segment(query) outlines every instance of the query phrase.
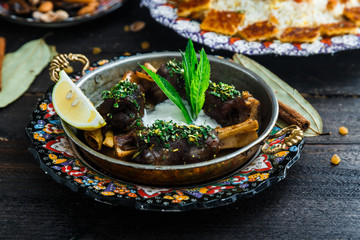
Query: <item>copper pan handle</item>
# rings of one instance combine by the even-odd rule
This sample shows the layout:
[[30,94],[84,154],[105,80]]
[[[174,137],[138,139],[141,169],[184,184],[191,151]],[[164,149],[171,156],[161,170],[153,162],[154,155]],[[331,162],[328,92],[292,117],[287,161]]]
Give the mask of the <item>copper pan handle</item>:
[[261,149],[263,153],[270,155],[272,155],[285,150],[289,147],[295,145],[300,142],[303,138],[304,137],[303,132],[301,128],[295,125],[291,125],[282,129],[273,135],[269,136],[272,138],[276,138],[281,136],[285,134],[290,134],[289,136],[284,138],[284,142],[275,146],[271,149],[267,142],[263,145]]
[[90,64],[88,58],[85,56],[81,54],[76,54],[70,53],[68,54],[60,54],[56,56],[51,60],[49,69],[50,79],[56,83],[59,79],[59,72],[64,69],[68,68],[70,65],[70,61],[78,61],[84,64],[82,71],[83,76],[84,75],[86,70],[88,69]]

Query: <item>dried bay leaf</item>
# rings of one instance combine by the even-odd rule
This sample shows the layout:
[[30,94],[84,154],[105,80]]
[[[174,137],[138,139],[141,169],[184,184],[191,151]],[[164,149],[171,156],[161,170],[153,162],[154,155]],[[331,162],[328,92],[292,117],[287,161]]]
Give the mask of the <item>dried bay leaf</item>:
[[[322,118],[313,106],[295,89],[290,86],[266,68],[253,60],[241,54],[235,54],[233,58],[234,62],[237,63],[246,68],[249,69],[261,77],[270,87],[274,92],[277,98],[281,101],[289,106],[295,110],[299,113],[310,122],[310,127],[304,134],[304,136],[316,136],[322,133],[323,129],[323,125]],[[277,125],[280,127],[285,127],[289,125],[280,120],[278,120]]]
[[57,53],[55,47],[49,46],[42,38],[28,42],[21,47],[15,52],[6,54],[3,64],[2,77],[3,88],[0,92],[0,108],[5,107],[23,95],[30,86],[38,74],[47,66],[49,62]]

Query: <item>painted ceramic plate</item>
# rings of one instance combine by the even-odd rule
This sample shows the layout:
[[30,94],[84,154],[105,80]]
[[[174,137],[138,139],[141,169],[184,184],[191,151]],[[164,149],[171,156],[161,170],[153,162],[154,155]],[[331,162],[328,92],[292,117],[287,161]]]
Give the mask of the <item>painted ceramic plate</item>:
[[190,38],[194,41],[200,43],[217,50],[223,50],[250,55],[260,55],[271,54],[293,56],[305,56],[317,54],[329,54],[341,51],[360,48],[360,35],[347,35],[329,38],[324,38],[311,44],[307,43],[298,43],[294,44],[290,43],[281,43],[280,41],[268,42],[248,42],[236,37],[231,37],[211,32],[205,32],[201,31],[199,22],[192,20],[177,17],[176,9],[173,5],[168,4],[166,0],[142,0],[140,5],[147,7],[150,11],[151,16],[158,22],[163,25],[172,29],[180,35],[186,38]]
[[0,16],[9,21],[20,24],[41,27],[64,27],[78,24],[98,18],[107,14],[117,9],[123,5],[126,0],[99,0],[100,4],[97,10],[90,14],[79,16],[70,17],[63,21],[52,22],[50,23],[43,22],[37,19],[21,17],[14,15],[9,12],[9,7],[7,3],[0,1]]
[[[65,185],[74,191],[88,196],[98,201],[116,206],[128,206],[136,209],[158,211],[182,211],[213,208],[230,204],[242,198],[250,197],[258,193],[285,178],[289,168],[300,158],[300,152],[303,147],[303,141],[297,145],[274,155],[268,155],[260,152],[250,164],[240,169],[231,175],[217,181],[202,185],[183,188],[157,188],[133,184],[109,177],[106,173],[89,165],[83,157],[77,155],[77,150],[71,147],[69,140],[62,127],[60,120],[53,107],[51,99],[52,86],[38,103],[26,128],[27,133],[31,141],[30,151],[39,162],[42,169],[56,181]],[[109,62],[120,60],[116,57],[110,60],[104,59],[92,64],[88,72]],[[269,138],[268,143],[271,148],[284,141],[285,135],[278,138]],[[276,133],[281,128],[275,127],[270,135]],[[74,75],[73,79],[79,79],[81,75]]]

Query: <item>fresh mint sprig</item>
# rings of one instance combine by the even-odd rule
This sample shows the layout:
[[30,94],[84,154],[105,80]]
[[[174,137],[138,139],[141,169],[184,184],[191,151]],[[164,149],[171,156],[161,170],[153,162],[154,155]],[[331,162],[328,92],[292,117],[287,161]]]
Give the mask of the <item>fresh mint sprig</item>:
[[188,102],[189,102],[191,109],[192,116],[194,117],[193,107],[191,103],[191,89],[190,91],[191,86],[191,82],[195,75],[198,62],[196,53],[192,42],[189,38],[185,52],[180,51],[183,59],[182,64],[184,71],[185,88]]
[[182,58],[183,56],[182,66],[184,70],[184,82],[187,98],[191,109],[190,114],[184,104],[180,95],[176,90],[167,80],[148,69],[144,66],[141,66],[154,80],[159,87],[165,94],[172,101],[179,107],[189,125],[191,123],[196,119],[204,104],[205,100],[205,92],[209,86],[210,78],[210,64],[204,49],[200,50],[200,61],[198,62],[197,56],[191,39],[189,39],[185,52],[186,53],[181,52]]
[[164,78],[158,75],[152,71],[146,68],[145,66],[141,65],[141,66],[150,76],[164,93],[175,105],[179,107],[183,114],[187,123],[191,125],[193,121],[180,95],[172,85]]
[[191,82],[190,80],[191,85],[190,86],[190,100],[193,114],[194,114],[196,119],[203,106],[205,101],[205,93],[209,86],[210,74],[210,64],[204,49],[203,48],[200,52],[200,60],[198,64],[197,65],[196,72],[193,74],[193,78]]

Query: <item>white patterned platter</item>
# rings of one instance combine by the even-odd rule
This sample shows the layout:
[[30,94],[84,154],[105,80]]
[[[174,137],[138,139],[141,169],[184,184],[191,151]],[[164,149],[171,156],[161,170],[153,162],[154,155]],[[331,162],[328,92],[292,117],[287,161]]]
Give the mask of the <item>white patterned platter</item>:
[[194,41],[207,46],[213,49],[220,50],[227,50],[236,53],[240,53],[250,55],[262,55],[271,54],[289,56],[307,56],[317,54],[331,54],[335,52],[360,48],[360,35],[347,35],[328,38],[324,38],[313,43],[281,43],[280,41],[264,42],[248,42],[237,37],[231,37],[211,32],[201,31],[199,22],[186,18],[181,18],[177,16],[175,5],[168,4],[166,0],[141,0],[141,6],[147,7],[150,11],[151,16],[158,22],[167,27],[171,28],[180,35],[186,38],[190,38]]

